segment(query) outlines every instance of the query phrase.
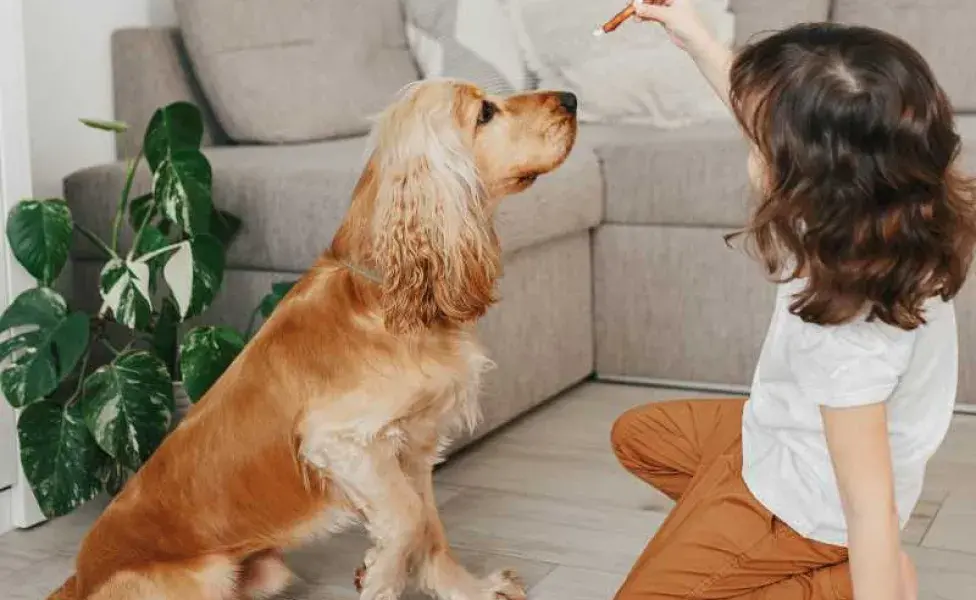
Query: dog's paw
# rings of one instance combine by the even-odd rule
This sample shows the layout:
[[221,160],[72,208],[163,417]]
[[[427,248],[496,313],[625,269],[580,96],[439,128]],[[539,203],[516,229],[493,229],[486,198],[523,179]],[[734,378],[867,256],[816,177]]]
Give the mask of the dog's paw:
[[354,585],[357,593],[362,593],[365,579],[367,572],[367,568],[365,564],[360,566],[355,570],[354,575]]
[[487,579],[490,591],[493,595],[491,600],[526,600],[527,595],[524,583],[514,570],[506,569],[491,574]]
[[365,552],[363,562],[354,572],[354,585],[357,593],[362,593],[366,578],[369,568],[376,562],[377,549],[374,547],[369,549]]
[[398,600],[399,596],[393,589],[385,589],[374,593],[368,593],[368,591],[364,591],[360,596],[361,600]]
[[367,585],[360,593],[360,600],[398,600],[401,594],[395,589],[388,587],[382,587],[380,588]]

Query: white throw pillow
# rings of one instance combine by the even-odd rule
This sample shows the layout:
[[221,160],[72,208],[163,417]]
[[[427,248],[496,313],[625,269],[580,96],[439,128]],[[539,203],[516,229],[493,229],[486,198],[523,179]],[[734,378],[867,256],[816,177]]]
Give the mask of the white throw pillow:
[[[626,3],[619,0],[507,0],[519,41],[529,66],[539,79],[539,88],[567,89],[576,92],[581,101],[580,119],[591,122],[647,124],[662,128],[675,128],[713,120],[730,118],[727,110],[711,89],[687,54],[673,44],[662,27],[649,23],[627,22],[611,34],[594,38],[592,31],[618,12]],[[721,41],[731,46],[734,39],[734,18],[728,8],[728,0],[698,0],[697,6]]]
[[468,80],[493,93],[502,94],[525,90],[530,87],[529,74],[521,54],[515,31],[508,14],[498,0],[404,0],[407,36],[411,49],[424,78],[446,77]]

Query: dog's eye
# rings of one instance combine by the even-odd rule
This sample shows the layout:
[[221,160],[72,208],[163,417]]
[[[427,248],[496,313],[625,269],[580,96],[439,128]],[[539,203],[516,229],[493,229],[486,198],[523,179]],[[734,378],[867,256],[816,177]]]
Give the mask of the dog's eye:
[[497,112],[497,106],[491,102],[487,101],[483,101],[477,122],[478,125],[484,125],[491,121]]

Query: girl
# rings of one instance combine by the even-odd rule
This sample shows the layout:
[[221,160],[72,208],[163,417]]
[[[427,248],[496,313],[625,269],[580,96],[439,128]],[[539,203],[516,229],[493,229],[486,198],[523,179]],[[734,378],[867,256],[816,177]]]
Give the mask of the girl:
[[611,433],[615,452],[628,470],[677,501],[677,506],[645,550],[618,593],[618,600],[696,599],[789,600],[915,600],[918,588],[910,559],[900,550],[899,535],[920,495],[926,462],[945,438],[956,394],[957,340],[952,299],[964,283],[976,240],[975,188],[953,169],[960,145],[949,101],[922,57],[902,40],[873,29],[827,24],[799,25],[745,47],[734,57],[707,32],[689,0],[648,0],[638,8],[638,18],[662,23],[731,108],[752,147],[748,170],[762,198],[743,233],[781,288],[748,401],[683,401],[639,407],[621,416]]

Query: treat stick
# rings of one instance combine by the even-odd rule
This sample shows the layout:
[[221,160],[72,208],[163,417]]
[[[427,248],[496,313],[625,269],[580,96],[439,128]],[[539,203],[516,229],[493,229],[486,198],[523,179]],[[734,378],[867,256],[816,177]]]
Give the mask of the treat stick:
[[593,36],[602,36],[615,30],[627,20],[631,18],[636,13],[636,6],[632,3],[618,13],[611,19],[603,25],[593,31]]

